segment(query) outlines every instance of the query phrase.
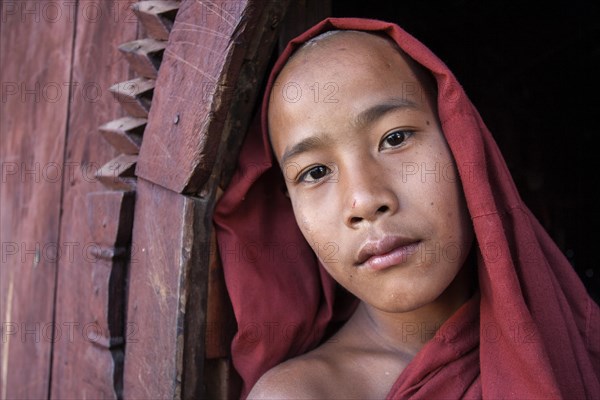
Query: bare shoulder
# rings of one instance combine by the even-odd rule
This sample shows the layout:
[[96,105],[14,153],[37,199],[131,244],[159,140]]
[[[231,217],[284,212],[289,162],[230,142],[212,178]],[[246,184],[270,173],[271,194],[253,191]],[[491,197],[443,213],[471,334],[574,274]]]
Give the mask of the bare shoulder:
[[409,362],[405,352],[391,351],[372,341],[366,340],[363,329],[356,334],[354,329],[346,329],[346,324],[334,337],[307,353],[278,365],[263,375],[253,388],[248,396],[248,400],[285,399],[346,399],[385,398],[396,379]]
[[331,377],[331,369],[327,360],[317,354],[309,354],[311,353],[289,360],[273,368],[263,375],[253,388],[248,397],[249,400],[270,399],[321,399],[327,397],[327,385],[324,385],[323,377]]

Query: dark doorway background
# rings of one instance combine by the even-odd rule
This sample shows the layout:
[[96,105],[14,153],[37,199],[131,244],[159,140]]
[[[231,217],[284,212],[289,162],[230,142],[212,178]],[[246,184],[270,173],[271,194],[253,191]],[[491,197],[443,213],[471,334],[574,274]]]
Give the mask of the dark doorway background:
[[464,1],[343,1],[333,1],[333,16],[340,17],[356,16],[386,20],[397,23],[424,43],[450,67],[479,111],[502,151],[523,199],[547,230],[570,261],[596,302],[600,302],[600,269],[597,264],[599,244],[600,200],[597,189],[600,155],[592,137],[598,136],[600,57],[600,5],[590,1],[545,2],[539,5],[523,2],[516,3]]

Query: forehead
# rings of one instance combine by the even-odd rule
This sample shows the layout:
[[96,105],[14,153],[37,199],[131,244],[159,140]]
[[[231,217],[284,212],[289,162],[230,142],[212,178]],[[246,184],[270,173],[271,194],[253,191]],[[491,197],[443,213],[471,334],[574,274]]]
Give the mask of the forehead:
[[427,97],[413,67],[406,56],[389,40],[376,35],[362,32],[340,32],[301,48],[289,61],[279,75],[271,92],[268,112],[270,140],[277,155],[281,137],[297,136],[295,132],[305,135],[309,129],[332,130],[332,124],[349,123],[361,111],[378,104],[401,101],[413,103],[424,109],[429,109]]
[[[416,80],[414,74],[406,60],[407,58],[391,40],[372,33],[353,31],[339,31],[324,37],[322,35],[308,42],[295,53],[288,61],[280,73],[276,82],[280,82],[291,79],[301,79],[309,76],[320,77],[340,78],[349,73],[368,75],[369,72],[384,73],[393,70],[394,74],[399,75],[407,74],[410,79]],[[328,31],[325,35],[332,33]]]

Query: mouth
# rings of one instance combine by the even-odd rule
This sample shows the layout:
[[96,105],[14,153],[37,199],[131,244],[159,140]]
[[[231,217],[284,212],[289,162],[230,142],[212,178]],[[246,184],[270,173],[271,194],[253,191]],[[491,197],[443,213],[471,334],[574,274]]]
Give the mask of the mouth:
[[360,248],[357,258],[356,266],[363,266],[375,270],[382,270],[406,262],[410,255],[416,252],[421,240],[402,237],[388,236],[378,240],[368,241]]

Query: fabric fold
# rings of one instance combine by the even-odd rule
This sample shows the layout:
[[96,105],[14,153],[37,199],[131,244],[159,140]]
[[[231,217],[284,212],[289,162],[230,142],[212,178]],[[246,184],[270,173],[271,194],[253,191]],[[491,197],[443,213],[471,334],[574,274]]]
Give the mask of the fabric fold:
[[225,276],[239,329],[232,343],[232,362],[244,381],[243,399],[262,374],[279,363],[316,347],[330,331],[350,316],[357,301],[340,289],[319,264],[296,224],[292,210],[283,190],[283,177],[271,153],[266,122],[269,97],[275,79],[292,53],[309,39],[329,30],[356,30],[386,34],[413,59],[431,72],[437,82],[439,115],[443,131],[456,163],[476,236],[479,291],[440,327],[434,339],[427,343],[400,375],[388,395],[389,399],[424,398],[566,398],[589,399],[600,398],[600,312],[567,260],[522,201],[496,143],[457,80],[443,62],[421,43],[396,25],[381,21],[352,18],[328,18],[289,43],[275,64],[267,84],[260,114],[248,133],[241,152],[237,172],[217,205],[214,219]]

